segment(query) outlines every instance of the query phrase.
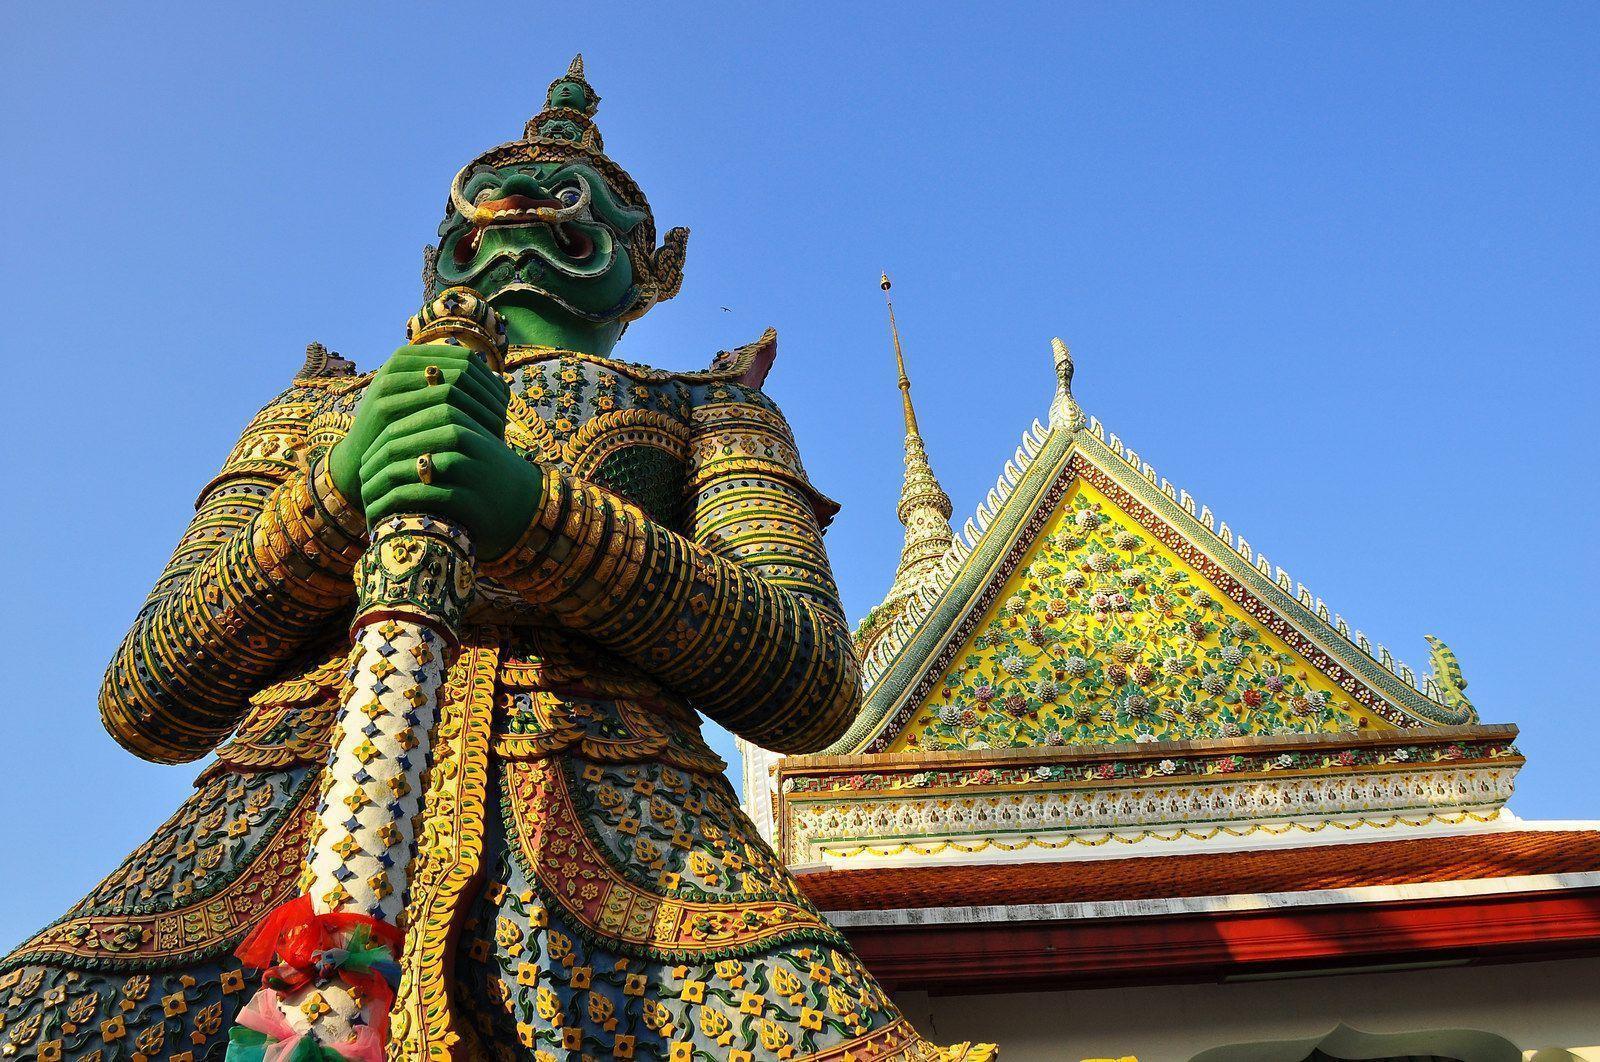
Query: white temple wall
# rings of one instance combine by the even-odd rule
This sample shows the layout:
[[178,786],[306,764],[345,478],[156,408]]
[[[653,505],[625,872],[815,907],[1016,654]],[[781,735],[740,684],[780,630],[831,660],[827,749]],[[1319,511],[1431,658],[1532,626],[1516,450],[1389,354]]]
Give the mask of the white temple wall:
[[762,837],[770,843],[775,843],[775,827],[773,809],[773,798],[776,792],[771,768],[782,758],[782,754],[761,748],[741,738],[736,738],[736,746],[741,758],[741,790],[742,806]]
[[1500,1035],[1527,1051],[1556,1047],[1571,1049],[1579,1058],[1600,1062],[1600,957],[1557,961],[1418,969],[1396,972],[1202,984],[1030,993],[930,997],[926,992],[900,992],[895,999],[924,1035],[942,1044],[966,1040],[999,1042],[1003,1062],[1068,1062],[1136,1056],[1139,1062],[1185,1062],[1203,1050],[1238,1043],[1319,1036],[1343,1023],[1366,1032],[1395,1033],[1441,1028],[1470,1029]]

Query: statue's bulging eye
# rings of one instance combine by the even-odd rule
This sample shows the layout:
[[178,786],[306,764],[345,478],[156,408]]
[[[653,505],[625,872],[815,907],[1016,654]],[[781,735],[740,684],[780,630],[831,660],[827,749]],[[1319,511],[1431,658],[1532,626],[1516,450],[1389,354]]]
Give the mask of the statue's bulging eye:
[[565,206],[573,206],[580,202],[581,198],[581,191],[575,186],[569,185],[557,190],[555,194],[558,200]]
[[475,193],[472,200],[475,205],[481,204],[495,198],[496,192],[495,188],[489,186],[485,186]]

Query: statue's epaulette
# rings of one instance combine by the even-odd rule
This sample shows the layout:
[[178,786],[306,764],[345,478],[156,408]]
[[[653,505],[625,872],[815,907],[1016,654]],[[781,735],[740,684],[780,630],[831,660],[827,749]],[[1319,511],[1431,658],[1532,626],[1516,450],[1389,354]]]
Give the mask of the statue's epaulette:
[[307,345],[304,364],[294,377],[298,381],[335,377],[348,377],[356,375],[355,363],[345,358],[337,352],[329,351],[322,343],[313,341]]
[[682,374],[687,378],[693,378],[694,382],[727,381],[754,388],[761,388],[775,360],[777,352],[777,332],[769,327],[755,342],[716,355],[709,369],[696,373]]
[[358,374],[355,363],[336,352],[330,351],[321,343],[313,342],[307,345],[304,363],[293,378],[293,387],[324,391],[334,394],[344,394],[361,386],[371,377],[372,373]]

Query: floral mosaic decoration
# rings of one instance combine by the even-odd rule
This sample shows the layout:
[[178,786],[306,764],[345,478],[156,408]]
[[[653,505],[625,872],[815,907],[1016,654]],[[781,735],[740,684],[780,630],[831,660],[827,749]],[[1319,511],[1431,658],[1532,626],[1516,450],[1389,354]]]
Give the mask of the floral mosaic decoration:
[[971,749],[1225,737],[1278,732],[1334,732],[1365,727],[1368,722],[1333,690],[1317,687],[1305,662],[1267,641],[1253,623],[1231,614],[1217,597],[1120,512],[1079,487],[1002,600],[935,693],[908,744],[930,750]]

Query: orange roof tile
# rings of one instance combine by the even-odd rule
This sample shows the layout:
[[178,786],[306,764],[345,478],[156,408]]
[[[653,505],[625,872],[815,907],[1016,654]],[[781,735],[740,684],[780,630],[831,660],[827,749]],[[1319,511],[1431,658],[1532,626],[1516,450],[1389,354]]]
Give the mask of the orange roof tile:
[[821,910],[830,911],[1090,902],[1303,891],[1548,874],[1600,871],[1600,831],[1516,831],[1449,837],[1316,846],[1265,851],[1142,857],[1096,860],[831,870],[799,876],[804,891]]

